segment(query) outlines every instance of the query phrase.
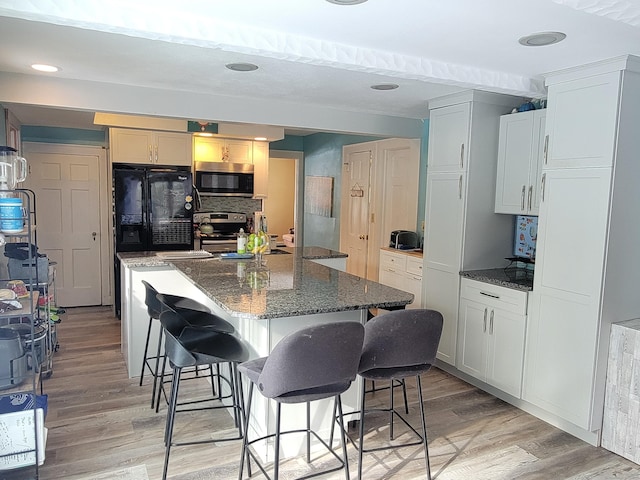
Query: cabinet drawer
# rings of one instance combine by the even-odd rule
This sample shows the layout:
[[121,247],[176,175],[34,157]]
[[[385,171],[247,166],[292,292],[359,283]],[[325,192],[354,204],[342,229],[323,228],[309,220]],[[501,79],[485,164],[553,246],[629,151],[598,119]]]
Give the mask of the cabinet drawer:
[[404,272],[406,270],[407,260],[407,256],[403,254],[397,254],[392,252],[380,251],[380,268],[385,270],[400,271]]
[[406,272],[418,276],[422,276],[423,272],[423,259],[419,258],[411,257],[407,257],[406,264]]
[[527,307],[527,300],[528,296],[526,291],[520,291],[483,282],[462,278],[461,283],[461,298],[478,302],[488,306],[522,315],[526,315]]

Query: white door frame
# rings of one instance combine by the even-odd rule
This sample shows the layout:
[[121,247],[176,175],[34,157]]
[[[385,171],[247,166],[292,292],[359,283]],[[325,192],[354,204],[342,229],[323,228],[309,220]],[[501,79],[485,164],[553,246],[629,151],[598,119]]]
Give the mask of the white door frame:
[[269,150],[269,157],[295,159],[295,178],[294,225],[295,245],[300,247],[304,246],[303,237],[303,231],[304,219],[303,215],[304,209],[304,191],[302,187],[304,184],[304,155],[302,151]]
[[[109,305],[113,303],[112,286],[113,267],[112,263],[113,253],[112,236],[109,229],[110,211],[110,181],[107,153],[105,147],[70,144],[62,144],[31,142],[24,142],[21,150],[36,153],[47,153],[51,152],[63,154],[68,153],[94,155],[99,157],[99,205],[100,217],[99,221],[100,229],[100,250],[101,276],[101,293],[102,305]],[[24,153],[27,163],[29,162],[28,153]]]

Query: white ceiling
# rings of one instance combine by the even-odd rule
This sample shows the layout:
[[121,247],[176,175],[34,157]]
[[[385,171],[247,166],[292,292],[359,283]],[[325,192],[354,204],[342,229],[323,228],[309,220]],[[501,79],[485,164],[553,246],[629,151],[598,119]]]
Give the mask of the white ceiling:
[[[545,97],[544,73],[629,54],[640,55],[640,0],[371,0],[360,5],[340,6],[321,0],[135,0],[0,0],[0,103],[7,105],[23,123],[87,128],[98,105],[110,111],[107,98],[115,92],[131,93],[130,108],[114,104],[111,112],[152,114],[150,107],[136,104],[136,88],[155,89],[158,115],[175,116],[196,120],[273,123],[295,133],[295,128],[331,130],[329,118],[336,120],[336,131],[348,131],[350,123],[422,119],[427,118],[429,99],[471,88],[532,98]],[[519,45],[518,37],[545,31],[563,31],[568,37],[557,45],[536,48]],[[58,65],[63,70],[48,77],[28,68],[35,62]],[[260,66],[255,72],[232,72],[223,66],[231,62],[249,62]],[[401,87],[391,91],[374,91],[369,86],[380,83],[396,83]],[[25,107],[33,103],[55,108],[47,113]],[[34,90],[34,76],[40,91],[22,92],[16,83]],[[309,112],[304,121],[292,111]],[[251,115],[252,101],[262,113]],[[104,99],[95,98],[97,90],[105,93]],[[184,105],[173,106],[182,96]],[[311,117],[322,113],[323,121]],[[66,84],[67,95],[60,94]]]

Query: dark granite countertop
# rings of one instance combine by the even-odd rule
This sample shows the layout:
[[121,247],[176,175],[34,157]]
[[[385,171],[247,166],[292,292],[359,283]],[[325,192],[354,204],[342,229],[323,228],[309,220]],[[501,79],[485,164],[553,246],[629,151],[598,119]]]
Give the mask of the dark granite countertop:
[[150,252],[117,254],[127,267],[137,267],[171,265],[184,275],[214,302],[232,315],[253,318],[274,318],[374,308],[384,308],[403,307],[413,301],[413,294],[396,289],[316,263],[311,259],[344,258],[346,254],[318,247],[289,247],[282,250],[292,251],[292,255],[263,255],[260,266],[255,259],[222,259],[218,256],[202,259],[168,260],[160,259]]
[[523,269],[505,268],[496,268],[492,269],[475,270],[465,271],[461,271],[460,274],[463,277],[483,282],[523,291],[531,291],[533,288],[533,272],[527,272]]

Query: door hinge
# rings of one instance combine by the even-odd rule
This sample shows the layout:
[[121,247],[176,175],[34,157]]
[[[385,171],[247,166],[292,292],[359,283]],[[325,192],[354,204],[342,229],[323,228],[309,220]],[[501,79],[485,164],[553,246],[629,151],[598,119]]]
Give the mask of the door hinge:
[[370,223],[375,223],[375,215],[376,214],[372,213],[370,215]]

